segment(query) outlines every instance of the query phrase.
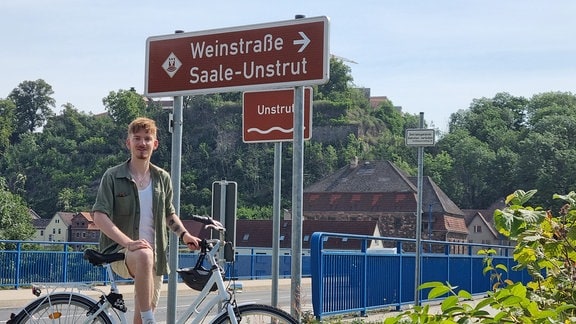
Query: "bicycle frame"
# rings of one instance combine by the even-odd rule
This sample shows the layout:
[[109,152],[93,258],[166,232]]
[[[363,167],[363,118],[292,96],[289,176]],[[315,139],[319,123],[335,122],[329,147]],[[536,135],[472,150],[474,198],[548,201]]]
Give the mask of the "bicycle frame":
[[[219,303],[225,303],[225,309],[218,312],[215,318],[219,316],[223,313],[227,312],[232,323],[237,324],[233,302],[234,302],[233,293],[228,292],[223,279],[219,271],[218,265],[216,260],[215,255],[219,249],[221,242],[220,240],[210,240],[215,243],[212,249],[206,253],[205,257],[210,265],[212,274],[201,292],[185,311],[178,318],[176,322],[178,324],[184,324],[187,320],[193,316],[193,324],[201,323],[207,317],[209,312]],[[207,300],[210,293],[210,289],[214,284],[217,284],[217,294]],[[201,305],[203,306],[199,309],[198,309]]]
[[[234,291],[229,292],[226,286],[215,256],[221,245],[221,240],[208,240],[212,248],[206,250],[205,257],[210,266],[211,274],[207,283],[199,294],[189,306],[178,317],[176,324],[183,324],[192,319],[191,323],[196,324],[204,322],[208,317],[210,312],[219,304],[214,319],[226,313],[232,324],[237,324],[236,315],[236,303]],[[101,265],[106,269],[107,275],[110,281],[110,292],[108,293],[89,284],[79,283],[67,283],[44,285],[37,285],[44,288],[47,293],[43,296],[39,296],[40,290],[38,292],[39,299],[46,300],[51,304],[51,296],[55,296],[61,294],[66,294],[71,301],[74,296],[79,296],[89,300],[95,304],[93,311],[90,311],[90,316],[86,317],[85,323],[91,323],[103,312],[113,320],[119,319],[121,324],[127,324],[124,301],[114,278],[114,273],[109,262]],[[93,291],[98,293],[100,299],[96,300],[82,291]],[[215,283],[217,287],[216,294],[211,295],[211,288]]]

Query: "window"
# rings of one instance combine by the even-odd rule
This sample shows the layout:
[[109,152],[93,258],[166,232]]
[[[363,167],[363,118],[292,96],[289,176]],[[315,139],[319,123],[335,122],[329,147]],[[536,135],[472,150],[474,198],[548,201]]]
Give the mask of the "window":
[[59,227],[58,232],[58,234],[61,234],[61,229]]
[[482,226],[480,225],[474,225],[474,232],[477,233],[481,233],[482,231]]
[[54,228],[53,227],[52,234],[56,234],[56,229]]
[[80,233],[76,233],[76,238],[79,238],[80,237]]
[[243,239],[243,241],[247,241],[248,240],[250,235],[248,234],[244,234]]
[[44,236],[44,230],[40,230],[40,236]]

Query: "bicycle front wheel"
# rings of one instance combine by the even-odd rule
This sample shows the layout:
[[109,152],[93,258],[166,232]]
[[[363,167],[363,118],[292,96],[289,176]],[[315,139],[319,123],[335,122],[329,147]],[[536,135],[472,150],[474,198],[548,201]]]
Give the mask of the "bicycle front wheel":
[[[297,320],[283,310],[268,305],[258,304],[249,304],[245,305],[238,306],[238,313],[240,315],[235,318],[238,323],[269,323],[298,324]],[[230,319],[227,313],[223,313],[211,323],[217,324],[231,323]]]
[[19,313],[16,316],[11,323],[21,324],[26,323],[99,323],[112,324],[112,322],[106,313],[102,311],[94,320],[89,320],[89,316],[98,309],[98,305],[92,300],[84,296],[68,293],[58,293],[38,299],[27,306]]

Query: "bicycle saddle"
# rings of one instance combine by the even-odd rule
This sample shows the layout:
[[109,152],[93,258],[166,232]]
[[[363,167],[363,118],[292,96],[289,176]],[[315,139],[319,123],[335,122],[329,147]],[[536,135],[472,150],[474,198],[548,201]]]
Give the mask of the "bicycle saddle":
[[104,254],[97,251],[93,249],[86,249],[84,252],[84,259],[88,260],[91,264],[95,266],[99,266],[106,263],[110,263],[122,260],[126,257],[124,253],[120,253]]

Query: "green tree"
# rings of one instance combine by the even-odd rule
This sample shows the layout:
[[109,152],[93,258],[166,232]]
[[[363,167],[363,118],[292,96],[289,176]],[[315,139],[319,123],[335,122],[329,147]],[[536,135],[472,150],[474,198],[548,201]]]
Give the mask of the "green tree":
[[501,147],[510,147],[516,144],[521,132],[526,126],[526,112],[528,100],[522,97],[515,97],[505,93],[498,93],[492,98],[488,98],[474,99],[468,111],[462,111],[452,116],[449,129],[454,130],[460,128],[467,130],[470,135],[489,145],[493,149],[495,150]]
[[342,60],[334,58],[330,58],[330,78],[327,83],[317,86],[316,91],[314,91],[314,96],[315,100],[327,100],[336,102],[345,100],[349,97],[352,86],[353,78],[351,75],[351,71],[350,67],[344,64]]
[[10,144],[10,139],[15,129],[16,120],[15,117],[15,113],[16,107],[13,102],[7,99],[0,99],[0,155],[5,152],[5,151]]
[[398,136],[404,136],[405,129],[408,121],[403,114],[398,108],[394,106],[390,100],[385,100],[375,109],[373,115],[380,120],[384,122],[387,128],[393,135]]
[[445,150],[440,153],[435,155],[425,152],[424,159],[424,174],[431,177],[437,185],[441,188],[448,188],[450,185],[449,174],[453,167],[454,162],[452,158]]
[[31,238],[35,231],[32,225],[31,219],[28,208],[20,196],[12,194],[8,189],[4,178],[0,178],[0,239],[5,240],[26,240]]
[[134,119],[141,116],[148,116],[147,105],[142,96],[132,89],[130,90],[123,90],[121,89],[116,92],[111,91],[107,97],[103,98],[103,103],[113,120],[117,123],[126,126]]
[[453,162],[452,167],[448,174],[443,174],[440,169],[433,170],[440,173],[435,176],[442,177],[443,181],[442,183],[447,186],[443,188],[451,198],[458,202],[459,208],[484,208],[499,198],[500,192],[494,192],[494,187],[491,186],[492,178],[491,173],[493,169],[496,158],[496,153],[490,148],[488,144],[470,135],[466,130],[461,129],[447,134],[438,145],[438,151],[447,153]]
[[[16,105],[15,116],[16,123],[14,135],[18,136],[27,132],[31,133],[43,126],[47,119],[53,115],[51,108],[55,107],[55,100],[51,97],[54,93],[51,86],[42,79],[34,81],[24,81],[7,96]],[[13,137],[13,142],[17,139]]]

